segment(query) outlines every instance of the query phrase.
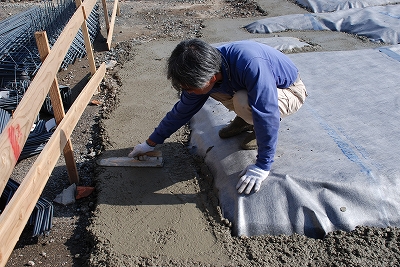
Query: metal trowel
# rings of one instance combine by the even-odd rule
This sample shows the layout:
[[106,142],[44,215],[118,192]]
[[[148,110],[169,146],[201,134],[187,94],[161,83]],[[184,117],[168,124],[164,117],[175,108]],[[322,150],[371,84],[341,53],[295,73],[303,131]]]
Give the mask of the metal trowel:
[[137,156],[132,158],[128,157],[113,157],[101,159],[98,160],[97,163],[99,166],[122,167],[163,167],[163,161],[162,152],[158,150],[148,152]]

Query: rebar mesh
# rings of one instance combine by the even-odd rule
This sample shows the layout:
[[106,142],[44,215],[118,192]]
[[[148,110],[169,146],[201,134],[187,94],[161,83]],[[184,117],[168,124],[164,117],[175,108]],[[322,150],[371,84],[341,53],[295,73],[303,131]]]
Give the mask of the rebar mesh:
[[[58,0],[57,2],[49,1],[44,1],[40,5],[18,14],[0,22],[0,87],[5,88],[12,88],[24,92],[30,84],[19,82],[22,80],[32,79],[40,67],[41,62],[34,35],[38,31],[46,31],[48,37],[50,48],[55,43],[65,26],[76,10],[75,0]],[[66,68],[78,58],[85,57],[86,51],[83,35],[80,29],[66,55],[61,65],[61,68]],[[98,5],[96,4],[87,20],[89,35],[91,42],[93,42],[100,30],[99,20]]]

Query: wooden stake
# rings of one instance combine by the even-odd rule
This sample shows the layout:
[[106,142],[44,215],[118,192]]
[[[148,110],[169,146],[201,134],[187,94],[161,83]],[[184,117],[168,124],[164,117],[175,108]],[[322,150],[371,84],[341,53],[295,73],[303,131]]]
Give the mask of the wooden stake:
[[[88,29],[86,22],[87,16],[90,15],[85,13],[85,9],[83,8],[84,13],[85,15],[85,19],[81,26],[84,39],[85,45],[86,50],[89,64],[92,77],[96,71],[96,68],[94,58],[91,41],[90,42],[90,37]],[[77,8],[78,7],[82,5],[82,1],[80,0],[75,0]]]
[[[83,9],[85,19],[81,26],[82,32],[84,39],[86,51],[87,53],[88,61],[90,68],[91,72],[91,76],[93,76],[96,71],[95,61],[94,58],[92,46],[88,29],[86,22],[88,14],[87,15],[84,6]],[[79,8],[82,4],[82,1],[80,0],[75,0],[77,8],[78,6]],[[95,93],[99,93],[101,89],[97,88],[97,92]]]
[[103,11],[105,20],[107,34],[108,34],[110,27],[108,12],[107,7],[106,0],[102,0]]
[[112,48],[111,47],[112,38],[114,26],[116,18],[116,15],[118,7],[118,0],[114,0],[113,12],[112,13],[110,27],[109,32],[108,30],[107,43],[108,49]]
[[[57,125],[59,125],[65,116],[65,113],[59,89],[57,78],[54,79],[49,92],[51,103],[53,109],[54,115]],[[73,184],[73,183],[78,184],[79,182],[79,177],[74,156],[71,139],[69,139],[63,150],[65,160],[70,183]],[[46,58],[50,51],[47,35],[45,31],[37,32],[35,34],[36,41],[42,63]]]

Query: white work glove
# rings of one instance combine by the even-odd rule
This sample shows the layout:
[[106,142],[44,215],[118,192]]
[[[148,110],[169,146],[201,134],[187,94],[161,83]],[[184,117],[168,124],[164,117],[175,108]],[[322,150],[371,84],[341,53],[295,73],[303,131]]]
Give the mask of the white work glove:
[[139,155],[145,154],[147,152],[154,151],[155,147],[153,147],[147,144],[147,142],[143,142],[143,143],[136,145],[133,150],[129,153],[128,157],[132,157],[131,158],[135,157]]
[[244,191],[245,194],[249,194],[253,188],[254,186],[254,192],[256,192],[260,189],[261,185],[262,182],[268,177],[269,173],[269,171],[264,170],[260,168],[255,165],[248,165],[239,175],[240,179],[236,186],[238,193],[242,193]]

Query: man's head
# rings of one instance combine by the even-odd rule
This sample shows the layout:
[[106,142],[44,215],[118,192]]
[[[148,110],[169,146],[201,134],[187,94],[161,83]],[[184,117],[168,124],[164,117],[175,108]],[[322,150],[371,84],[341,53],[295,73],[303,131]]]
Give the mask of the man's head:
[[172,52],[167,64],[167,78],[171,80],[173,87],[179,91],[185,90],[190,91],[207,87],[214,84],[215,75],[220,72],[221,66],[221,54],[217,49],[201,40],[197,39],[181,41]]

